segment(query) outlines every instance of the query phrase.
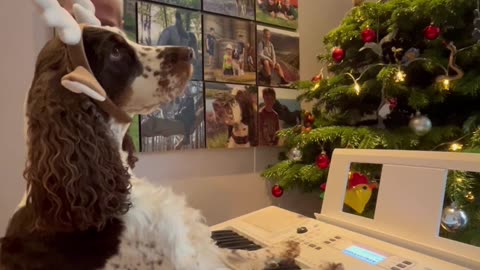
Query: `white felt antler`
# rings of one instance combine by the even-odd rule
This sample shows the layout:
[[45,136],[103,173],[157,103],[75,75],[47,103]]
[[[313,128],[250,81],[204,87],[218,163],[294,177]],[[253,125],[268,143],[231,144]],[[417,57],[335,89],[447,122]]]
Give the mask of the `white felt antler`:
[[43,15],[47,23],[50,27],[54,27],[57,31],[60,38],[65,44],[70,45],[75,45],[79,43],[82,36],[82,32],[78,24],[74,19],[65,9],[61,7],[57,0],[33,0],[43,9]]
[[96,26],[100,26],[101,24],[100,20],[95,16],[95,7],[91,1],[89,0],[74,0],[73,11],[73,12],[78,23],[82,23],[84,24]]

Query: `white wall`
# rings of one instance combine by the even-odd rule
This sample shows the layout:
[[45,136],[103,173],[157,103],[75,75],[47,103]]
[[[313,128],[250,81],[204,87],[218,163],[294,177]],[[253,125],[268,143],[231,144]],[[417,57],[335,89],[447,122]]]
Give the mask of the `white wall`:
[[35,59],[38,52],[46,41],[48,36],[47,30],[37,13],[31,1],[0,1],[0,35],[1,39],[0,46],[0,82],[2,86],[0,90],[0,124],[2,122],[0,148],[0,235],[2,235],[9,218],[20,199],[25,185],[22,175],[25,159],[25,150],[23,124],[23,108],[24,98],[33,77]]
[[[259,172],[267,165],[276,162],[278,149],[250,149],[246,150],[203,150],[162,154],[142,154],[136,171],[137,175],[147,177],[156,183],[172,186],[174,190],[186,194],[190,203],[203,211],[210,224],[215,223],[273,204],[310,215],[314,210],[319,208],[319,200],[313,195],[304,195],[293,192],[287,193],[280,199],[274,199],[270,194],[270,186],[259,176]],[[50,32],[44,25],[30,1],[0,1],[1,48],[0,79],[2,86],[0,93],[0,118],[2,125],[0,145],[0,223],[0,236],[4,231],[8,220],[20,199],[25,185],[22,175],[25,157],[23,129],[23,101],[31,82],[36,55],[45,42]],[[300,0],[301,74],[302,79],[309,79],[319,71],[320,67],[315,58],[322,48],[323,35],[338,24],[345,13],[351,6],[351,0]]]

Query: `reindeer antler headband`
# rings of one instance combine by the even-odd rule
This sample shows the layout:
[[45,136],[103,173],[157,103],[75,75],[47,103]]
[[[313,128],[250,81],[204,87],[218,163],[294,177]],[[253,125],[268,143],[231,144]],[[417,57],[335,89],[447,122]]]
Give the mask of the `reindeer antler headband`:
[[90,67],[85,52],[82,37],[84,25],[101,26],[100,22],[95,16],[95,8],[90,0],[74,0],[73,11],[77,21],[55,0],[33,0],[43,9],[43,15],[48,25],[56,30],[59,38],[67,47],[67,51],[71,72],[63,77],[61,83],[67,89],[78,94],[85,94],[94,100],[100,108],[120,122],[124,123],[128,123],[132,121],[131,117],[112,102],[108,97],[105,91],[95,77]]

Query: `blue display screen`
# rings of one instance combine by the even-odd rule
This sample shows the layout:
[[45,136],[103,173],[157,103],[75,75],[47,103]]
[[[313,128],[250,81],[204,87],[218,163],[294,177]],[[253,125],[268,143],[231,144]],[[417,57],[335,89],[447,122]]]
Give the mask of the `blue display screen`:
[[386,257],[357,246],[350,246],[350,247],[344,250],[343,253],[350,256],[370,264],[372,265],[376,265],[385,260]]

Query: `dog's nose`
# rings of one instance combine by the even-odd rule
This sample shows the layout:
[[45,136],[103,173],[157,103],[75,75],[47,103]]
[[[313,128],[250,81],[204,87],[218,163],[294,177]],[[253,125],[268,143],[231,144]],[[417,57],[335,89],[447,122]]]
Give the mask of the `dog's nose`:
[[191,62],[194,58],[194,54],[193,49],[192,49],[188,47],[172,47],[167,49],[167,54],[166,52],[165,60],[166,62],[171,64],[175,64],[179,62]]

